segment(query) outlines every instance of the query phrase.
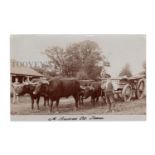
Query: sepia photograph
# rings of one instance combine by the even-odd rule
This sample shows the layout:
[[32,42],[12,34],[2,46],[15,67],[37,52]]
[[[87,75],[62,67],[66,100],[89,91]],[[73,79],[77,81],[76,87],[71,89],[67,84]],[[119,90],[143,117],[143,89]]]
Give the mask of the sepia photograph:
[[1,74],[0,79],[1,83],[0,96],[0,154],[33,155],[67,155],[118,155],[155,155],[155,151],[154,147],[155,141],[155,76],[154,68],[155,64],[155,43],[154,1],[125,0],[96,0],[86,1],[80,0],[76,1],[70,0],[49,0],[45,1],[41,0],[37,1],[31,0],[6,0],[0,2],[1,29],[0,41],[1,56],[0,66]]
[[146,121],[146,35],[142,34],[64,34],[60,35],[52,34],[12,34],[10,37],[10,115],[11,121]]

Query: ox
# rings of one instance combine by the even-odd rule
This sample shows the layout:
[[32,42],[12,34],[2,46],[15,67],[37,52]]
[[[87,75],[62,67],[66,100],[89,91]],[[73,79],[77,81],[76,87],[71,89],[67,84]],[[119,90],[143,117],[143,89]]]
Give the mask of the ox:
[[50,111],[51,113],[53,109],[53,101],[57,101],[56,102],[57,113],[59,111],[58,107],[59,105],[59,101],[61,97],[66,97],[73,96],[73,97],[75,100],[75,106],[76,110],[78,108],[79,94],[81,89],[80,88],[80,84],[78,80],[69,78],[54,78],[49,81],[49,84],[41,84],[41,83],[37,85],[34,92],[32,93],[35,95],[39,95],[37,94],[43,93],[47,94],[50,100],[51,100]]
[[49,106],[49,100],[47,95],[43,93],[44,94],[38,94],[36,95],[32,93],[34,92],[36,85],[36,83],[26,83],[28,84],[24,84],[19,88],[17,89],[19,89],[17,93],[16,91],[16,95],[19,96],[21,96],[25,94],[29,94],[31,99],[31,108],[34,109],[34,100],[36,100],[37,106],[38,111],[39,109],[39,101],[41,96],[45,97],[44,98],[44,106],[46,106],[46,102],[47,100]]
[[98,101],[100,96],[103,97],[103,94],[101,88],[101,82],[97,82],[96,81],[92,82],[89,86],[87,86],[84,88],[83,89],[82,94],[81,92],[82,96],[81,94],[82,98],[81,97],[82,101],[81,101],[83,105],[83,99],[85,99],[89,97],[91,97],[91,102],[93,105],[94,107],[95,105]]

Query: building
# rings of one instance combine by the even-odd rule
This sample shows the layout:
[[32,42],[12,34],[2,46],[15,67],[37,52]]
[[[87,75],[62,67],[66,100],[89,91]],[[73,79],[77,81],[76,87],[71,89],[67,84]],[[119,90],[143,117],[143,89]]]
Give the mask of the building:
[[18,82],[22,83],[24,81],[28,80],[28,81],[33,79],[34,78],[40,78],[44,76],[31,68],[32,67],[20,65],[20,63],[14,60],[11,60],[10,73],[11,79],[10,79],[12,83],[15,82],[15,79],[18,79]]

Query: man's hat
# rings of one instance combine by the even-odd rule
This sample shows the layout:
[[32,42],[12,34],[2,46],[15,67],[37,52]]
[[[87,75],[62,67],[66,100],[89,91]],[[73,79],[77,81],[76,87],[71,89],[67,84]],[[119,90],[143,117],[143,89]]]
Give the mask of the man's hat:
[[109,74],[105,74],[105,78],[111,78],[111,75]]

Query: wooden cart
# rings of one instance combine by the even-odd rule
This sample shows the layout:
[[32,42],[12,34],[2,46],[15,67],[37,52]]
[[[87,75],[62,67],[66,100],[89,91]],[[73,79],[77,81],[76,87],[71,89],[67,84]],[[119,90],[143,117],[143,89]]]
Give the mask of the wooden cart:
[[123,99],[125,102],[129,102],[131,99],[132,98],[140,99],[144,97],[145,95],[146,83],[145,76],[139,75],[140,76],[127,77],[122,77],[114,79],[112,79],[112,81],[114,88],[114,94],[117,94],[119,98]]

